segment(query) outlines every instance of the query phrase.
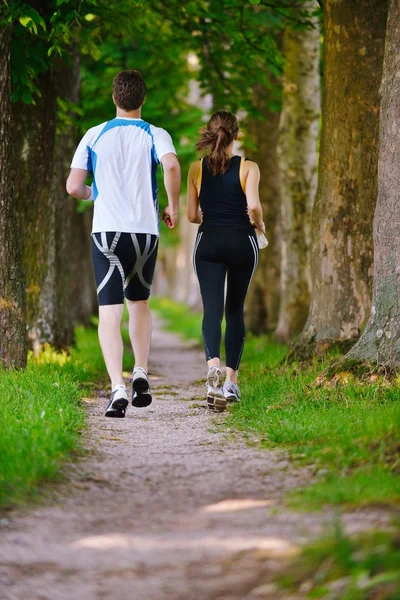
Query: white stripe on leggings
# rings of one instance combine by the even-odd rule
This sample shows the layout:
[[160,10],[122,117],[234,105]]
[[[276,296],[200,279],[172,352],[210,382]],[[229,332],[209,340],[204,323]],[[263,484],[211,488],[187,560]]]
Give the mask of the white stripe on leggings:
[[257,244],[253,237],[254,236],[248,235],[249,239],[253,249],[254,255],[254,265],[251,277],[249,281],[248,287],[247,290],[249,288],[251,281],[253,277],[258,264],[258,256],[259,252]]
[[195,245],[193,256],[193,266],[196,277],[198,278],[197,270],[196,265],[196,256],[197,250],[203,234],[203,232],[200,232],[198,235]]

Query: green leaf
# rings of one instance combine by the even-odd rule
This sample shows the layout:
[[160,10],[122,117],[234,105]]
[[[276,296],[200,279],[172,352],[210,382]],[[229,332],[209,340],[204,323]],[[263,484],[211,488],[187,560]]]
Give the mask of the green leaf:
[[37,36],[38,32],[37,26],[41,26],[44,31],[46,31],[46,24],[44,20],[36,10],[30,7],[25,8],[26,12],[25,14],[19,17],[19,21],[23,27],[29,29],[29,31],[34,32]]
[[70,2],[70,0],[57,0],[57,6],[60,6],[65,3],[66,4]]
[[253,5],[257,5],[260,4],[260,0],[250,0],[250,1]]
[[22,90],[21,98],[22,102],[26,104],[30,104],[33,102],[33,98],[31,92],[26,88],[24,88],[23,92]]
[[27,28],[31,31],[33,30],[36,35],[37,33],[37,27],[36,25],[30,16],[20,16],[19,21],[23,27]]

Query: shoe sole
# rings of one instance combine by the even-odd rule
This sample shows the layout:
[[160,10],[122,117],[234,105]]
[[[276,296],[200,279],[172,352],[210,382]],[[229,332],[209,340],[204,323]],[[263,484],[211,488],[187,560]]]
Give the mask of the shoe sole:
[[[215,412],[222,412],[226,409],[227,403],[225,398],[220,396],[215,396],[207,395],[207,404],[209,409]],[[221,378],[217,377],[210,377],[207,381],[208,385],[213,388],[220,388],[222,384]]]
[[110,407],[105,411],[105,416],[109,418],[125,418],[126,409],[129,403],[127,399],[120,398],[120,399],[114,401]]
[[106,411],[105,416],[105,417],[110,418],[125,418],[125,410],[110,410],[110,409]]
[[227,406],[227,402],[225,398],[220,398],[218,397],[214,399],[214,411],[217,412],[221,412],[225,411]]
[[214,405],[214,397],[208,396],[207,397],[207,405],[210,410],[214,411],[215,406]]
[[[207,404],[209,409],[215,412],[222,412],[225,408],[216,407],[215,398],[214,396],[207,395]],[[222,383],[222,378],[217,376],[212,376],[214,377],[207,378],[207,385],[213,388],[217,387],[221,387]]]
[[215,412],[224,412],[227,406],[227,402],[225,398],[209,396],[207,396],[207,404],[209,409]]
[[132,395],[132,405],[140,408],[149,406],[152,402],[152,397],[149,390],[149,385],[148,381],[144,378],[137,378],[132,384],[132,390],[136,393]]

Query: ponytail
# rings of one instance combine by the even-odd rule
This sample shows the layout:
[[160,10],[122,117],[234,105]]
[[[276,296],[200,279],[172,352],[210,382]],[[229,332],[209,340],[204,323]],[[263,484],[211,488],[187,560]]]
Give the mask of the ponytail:
[[230,158],[227,152],[227,148],[235,138],[238,132],[238,125],[236,117],[230,112],[222,110],[213,114],[208,123],[204,126],[200,132],[200,137],[196,145],[198,151],[204,150],[207,158],[209,168],[214,175],[223,174],[228,170]]

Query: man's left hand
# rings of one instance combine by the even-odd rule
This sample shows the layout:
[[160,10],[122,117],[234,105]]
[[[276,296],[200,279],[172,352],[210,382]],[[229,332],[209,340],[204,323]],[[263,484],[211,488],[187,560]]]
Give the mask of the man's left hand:
[[167,206],[163,211],[162,215],[162,219],[169,229],[174,229],[178,223],[179,218],[178,213],[179,212],[172,212],[170,208],[170,207]]

